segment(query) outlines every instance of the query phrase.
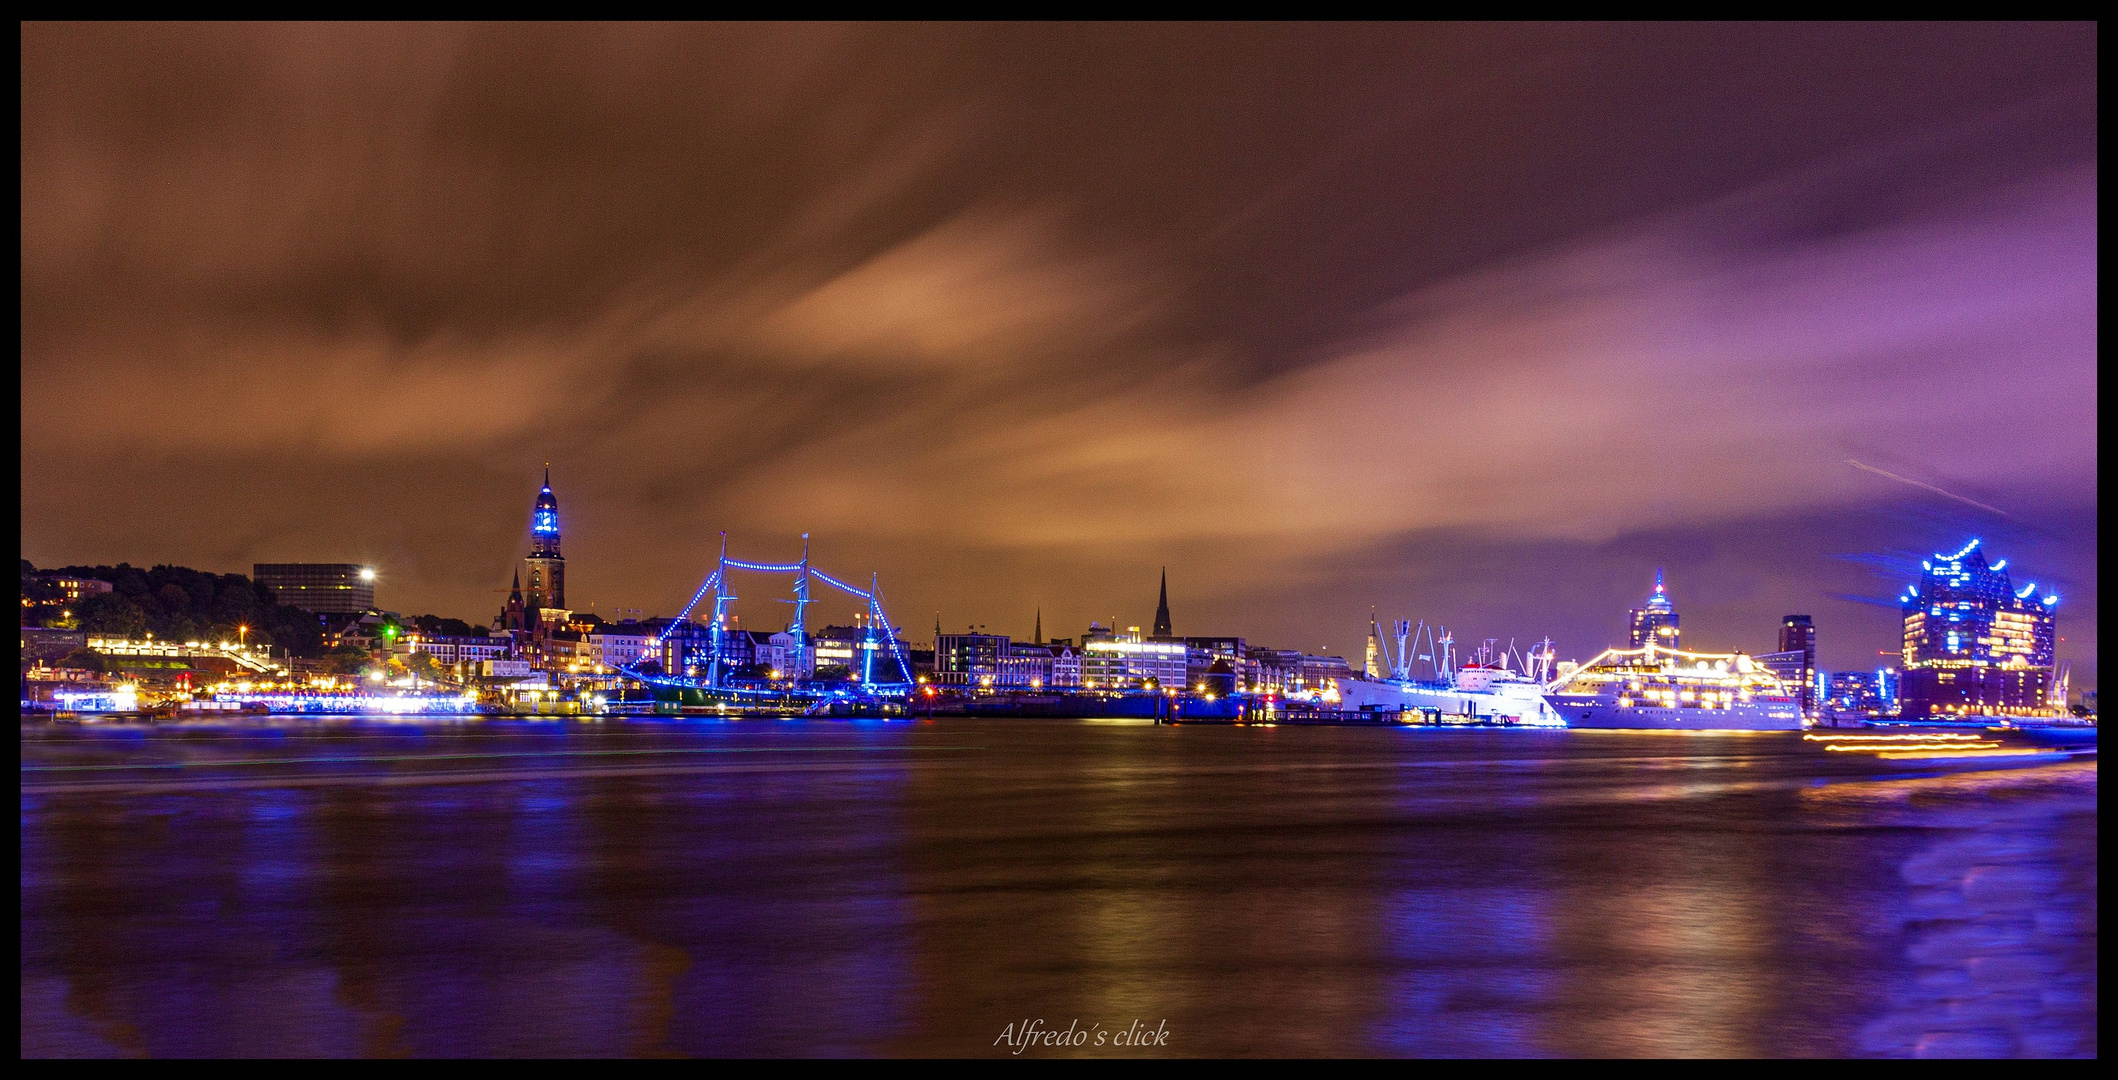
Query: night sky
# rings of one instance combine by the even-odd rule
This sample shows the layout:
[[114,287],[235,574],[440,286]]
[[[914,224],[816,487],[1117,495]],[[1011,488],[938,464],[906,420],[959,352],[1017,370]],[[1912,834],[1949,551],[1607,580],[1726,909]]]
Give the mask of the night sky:
[[[42,566],[124,561],[248,573],[253,561],[372,561],[387,608],[489,620],[527,543],[528,512],[547,459],[561,504],[572,607],[673,615],[710,565],[722,529],[745,558],[790,558],[810,531],[820,567],[859,581],[878,570],[893,617],[918,641],[943,624],[1076,635],[1092,619],[1147,625],[1166,564],[1177,631],[1359,657],[1369,612],[1448,623],[1460,640],[1552,637],[1576,659],[1621,640],[1624,615],[1665,566],[1690,647],[1769,651],[1782,613],[1813,614],[1826,668],[1870,667],[1897,642],[1896,595],[1924,555],[1980,536],[2017,578],[2055,587],[2076,689],[2096,685],[2096,34],[2093,26],[142,27],[25,25],[22,49],[22,555]],[[742,581],[744,626],[778,628],[782,582]]]

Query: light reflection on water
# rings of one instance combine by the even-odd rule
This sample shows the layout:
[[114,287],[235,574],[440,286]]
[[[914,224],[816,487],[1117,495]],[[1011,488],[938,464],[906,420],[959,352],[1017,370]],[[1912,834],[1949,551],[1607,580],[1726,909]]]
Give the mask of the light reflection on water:
[[2092,761],[1983,772],[1893,770],[1777,737],[1687,738],[1570,733],[1214,728],[965,720],[911,725],[734,722],[326,724],[69,731],[26,727],[22,743],[22,1022],[24,1055],[451,1055],[1004,1054],[1002,1028],[1029,1018],[1104,1031],[1167,1022],[1170,1054],[1636,1055],[2095,1054],[2095,767]]

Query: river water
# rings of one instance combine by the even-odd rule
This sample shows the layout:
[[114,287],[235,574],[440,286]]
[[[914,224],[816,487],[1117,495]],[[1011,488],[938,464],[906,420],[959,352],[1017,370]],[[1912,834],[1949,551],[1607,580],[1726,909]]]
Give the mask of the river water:
[[1024,1055],[2093,1055],[2096,1051],[2096,766],[2093,759],[1969,772],[1828,752],[1793,735],[1187,727],[1069,721],[351,721],[23,729],[21,740],[21,1015],[23,1055]]

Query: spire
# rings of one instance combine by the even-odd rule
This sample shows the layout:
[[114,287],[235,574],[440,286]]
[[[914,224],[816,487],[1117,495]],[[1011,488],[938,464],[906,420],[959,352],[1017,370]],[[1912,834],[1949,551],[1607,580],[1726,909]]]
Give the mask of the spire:
[[1042,645],[1041,624],[1041,606],[1037,609],[1035,629],[1033,640],[1034,644]]
[[520,573],[519,568],[514,571],[511,593],[513,598],[519,599],[520,595]]
[[1162,570],[1159,602],[1154,624],[1153,636],[1162,637],[1174,636],[1167,600],[1166,566]]
[[548,460],[545,464],[544,480],[542,485],[544,489],[550,489],[549,464]]
[[1664,584],[1664,577],[1663,568],[1658,567],[1656,571],[1654,592],[1658,595],[1662,595],[1665,591]]
[[1378,659],[1380,640],[1379,624],[1373,608],[1371,608],[1371,629],[1366,646],[1363,671],[1368,678],[1375,678],[1381,675]]

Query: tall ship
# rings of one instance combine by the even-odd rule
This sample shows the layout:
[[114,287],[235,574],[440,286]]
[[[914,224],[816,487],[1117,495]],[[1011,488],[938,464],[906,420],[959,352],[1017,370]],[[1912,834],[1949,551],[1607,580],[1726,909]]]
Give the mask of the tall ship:
[[1608,649],[1581,667],[1561,666],[1559,677],[1545,688],[1545,699],[1567,727],[1580,728],[1688,730],[1799,730],[1805,725],[1798,693],[1744,653],[1710,654],[1660,647],[1650,641],[1635,649]]
[[[1337,687],[1342,709],[1393,712],[1404,710],[1428,712],[1445,722],[1541,727],[1565,727],[1563,717],[1545,700],[1544,691],[1553,655],[1549,638],[1524,656],[1496,648],[1498,639],[1489,639],[1460,665],[1453,654],[1453,637],[1443,628],[1412,630],[1407,622],[1397,622],[1394,651],[1378,626],[1372,624],[1365,678],[1341,681]],[[1415,660],[1431,664],[1429,677],[1417,678],[1412,675]]]

